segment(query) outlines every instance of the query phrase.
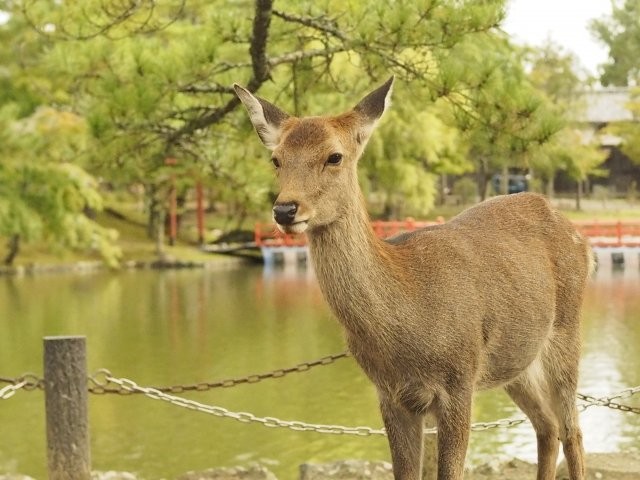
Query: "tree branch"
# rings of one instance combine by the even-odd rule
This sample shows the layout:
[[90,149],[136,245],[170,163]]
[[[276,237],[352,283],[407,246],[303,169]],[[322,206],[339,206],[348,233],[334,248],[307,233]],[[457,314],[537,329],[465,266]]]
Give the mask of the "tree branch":
[[[266,52],[272,9],[273,0],[256,0],[255,13],[250,47],[251,63],[253,75],[246,87],[251,91],[257,90],[269,77],[269,65],[267,59]],[[234,95],[224,106],[213,109],[207,114],[192,120],[173,132],[167,139],[168,148],[179,141],[183,136],[191,134],[198,130],[208,127],[220,121],[240,103],[239,99]]]
[[349,41],[348,37],[335,27],[333,21],[323,22],[317,20],[317,19],[306,17],[301,17],[296,15],[290,14],[275,10],[274,9],[272,14],[288,22],[297,23],[314,29],[330,35],[344,41]]

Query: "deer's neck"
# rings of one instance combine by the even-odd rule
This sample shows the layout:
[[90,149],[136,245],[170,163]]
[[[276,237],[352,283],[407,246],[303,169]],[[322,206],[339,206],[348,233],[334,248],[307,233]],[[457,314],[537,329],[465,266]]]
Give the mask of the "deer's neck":
[[365,335],[385,320],[384,310],[390,304],[389,299],[397,289],[393,274],[393,262],[391,248],[375,236],[363,201],[348,207],[348,213],[337,221],[328,226],[317,229],[309,233],[309,240],[312,260],[320,286],[327,301],[335,314],[349,332],[359,336]]

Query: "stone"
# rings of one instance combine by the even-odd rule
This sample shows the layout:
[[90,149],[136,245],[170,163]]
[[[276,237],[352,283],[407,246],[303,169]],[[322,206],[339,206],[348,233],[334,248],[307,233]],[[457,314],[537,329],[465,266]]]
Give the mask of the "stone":
[[254,465],[247,467],[217,468],[208,469],[204,471],[196,472],[188,472],[176,478],[176,480],[277,480],[276,476],[264,466],[258,465]]
[[129,472],[109,471],[104,472],[94,471],[91,475],[91,480],[139,480],[137,476]]
[[304,464],[300,465],[300,480],[393,480],[392,466],[389,462],[375,461],[351,460],[342,461],[324,464]]
[[537,465],[518,459],[512,459],[503,463],[496,461],[489,462],[479,466],[465,473],[465,480],[507,480],[530,479],[536,478]]
[[[585,455],[586,471],[586,480],[636,480],[640,479],[640,453],[630,453],[589,453]],[[556,480],[568,480],[569,478],[565,459],[559,466]]]

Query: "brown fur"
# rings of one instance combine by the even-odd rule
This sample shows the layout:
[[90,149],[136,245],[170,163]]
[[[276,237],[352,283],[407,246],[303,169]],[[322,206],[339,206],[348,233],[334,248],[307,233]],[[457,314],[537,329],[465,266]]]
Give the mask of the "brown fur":
[[[438,428],[438,480],[462,480],[465,454],[468,442],[473,392],[478,389],[502,386],[530,419],[536,431],[538,446],[538,480],[553,480],[560,438],[573,480],[584,479],[583,449],[575,402],[580,346],[580,309],[591,262],[590,247],[565,218],[551,208],[543,196],[527,193],[498,197],[472,207],[445,224],[402,235],[385,242],[374,236],[357,180],[356,164],[368,137],[385,107],[391,85],[391,81],[364,99],[354,110],[338,117],[287,118],[280,125],[272,126],[276,141],[273,150],[281,165],[278,171],[280,193],[276,203],[296,203],[297,211],[294,223],[280,226],[286,231],[308,231],[312,259],[322,291],[331,308],[344,327],[351,352],[376,387],[392,454],[394,475],[397,480],[419,480],[421,470],[424,415],[434,413]],[[342,165],[334,166],[325,163],[328,156],[337,151],[343,155]],[[253,97],[241,88],[238,92],[248,109],[254,108]]]

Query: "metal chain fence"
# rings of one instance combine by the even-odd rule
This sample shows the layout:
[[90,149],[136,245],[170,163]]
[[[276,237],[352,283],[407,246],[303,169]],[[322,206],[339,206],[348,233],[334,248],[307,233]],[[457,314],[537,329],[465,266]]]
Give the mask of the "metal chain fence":
[[[292,373],[306,372],[315,367],[329,365],[340,359],[349,357],[347,351],[308,362],[304,362],[288,368],[278,369],[268,372],[224,380],[160,387],[144,387],[129,379],[115,377],[106,369],[99,370],[88,378],[88,392],[95,394],[117,394],[122,395],[141,394],[155,400],[161,400],[180,407],[246,423],[257,423],[267,427],[280,427],[298,431],[314,431],[319,433],[366,436],[377,435],[385,435],[385,430],[363,426],[351,427],[347,426],[316,424],[278,419],[274,417],[260,417],[248,412],[234,412],[219,406],[210,405],[173,395],[174,393],[201,392],[219,388],[228,388],[245,384],[253,384],[269,379],[281,378]],[[625,389],[617,393],[599,398],[578,393],[577,397],[581,402],[578,406],[579,412],[593,406],[602,406],[625,412],[640,414],[640,408],[619,403],[618,400],[630,398],[640,392],[640,386]],[[28,390],[43,389],[44,380],[31,373],[15,378],[0,377],[0,383],[9,384],[0,389],[0,400],[10,399],[19,389]],[[471,427],[473,431],[482,431],[498,428],[509,428],[527,422],[526,417],[485,422],[475,423]],[[435,428],[425,429],[424,434],[437,433]]]

